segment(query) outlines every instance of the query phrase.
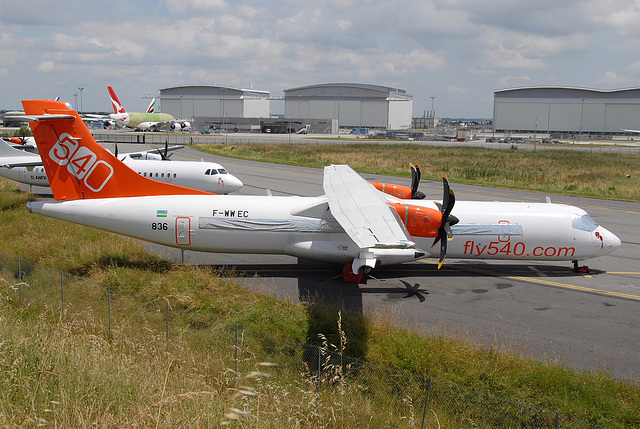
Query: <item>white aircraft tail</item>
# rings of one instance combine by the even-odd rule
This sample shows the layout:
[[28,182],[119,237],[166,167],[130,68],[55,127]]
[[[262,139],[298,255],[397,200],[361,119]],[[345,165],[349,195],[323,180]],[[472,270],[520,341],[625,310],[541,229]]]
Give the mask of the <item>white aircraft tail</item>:
[[154,97],[151,102],[146,111],[146,113],[154,113],[155,109],[156,98]]

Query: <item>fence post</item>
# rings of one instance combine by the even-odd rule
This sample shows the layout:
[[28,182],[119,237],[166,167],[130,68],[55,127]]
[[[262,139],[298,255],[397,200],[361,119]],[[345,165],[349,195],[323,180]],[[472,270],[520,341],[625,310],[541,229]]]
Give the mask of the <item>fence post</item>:
[[166,338],[167,346],[170,340],[169,333],[169,302],[167,299],[166,304]]
[[63,314],[64,312],[65,305],[64,290],[64,273],[61,269],[60,274],[61,272],[61,293],[62,309]]
[[424,429],[426,419],[426,415],[428,407],[429,399],[432,387],[433,380],[430,376],[429,380],[427,392],[427,395],[424,408],[422,425],[421,428]]
[[111,339],[111,287],[112,286],[108,285],[108,335],[110,341]]
[[19,256],[18,261],[18,276],[19,284],[18,282],[19,290],[19,303],[22,304],[22,278],[21,263],[21,259]]
[[238,345],[239,339],[239,325],[237,322],[235,325],[235,368],[236,378],[240,377],[239,376],[239,367],[238,369],[239,362],[238,364],[239,358],[239,343]]
[[320,394],[321,380],[321,376],[322,368],[321,370],[322,356],[322,350],[320,346],[318,346],[318,369],[317,376],[318,380],[317,385],[317,411],[318,427],[320,427],[320,399],[321,401]]

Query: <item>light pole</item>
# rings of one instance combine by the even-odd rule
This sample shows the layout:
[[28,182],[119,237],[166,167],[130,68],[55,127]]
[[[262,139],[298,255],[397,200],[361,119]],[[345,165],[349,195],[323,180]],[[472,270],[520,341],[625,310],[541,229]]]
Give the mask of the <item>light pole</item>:
[[82,92],[84,88],[82,87],[78,87],[78,89],[80,92],[80,112],[84,111],[83,110],[83,108],[82,103],[83,105],[82,96]]
[[77,92],[73,94],[74,100],[74,105],[77,109],[78,107],[77,99],[78,93],[78,92]]
[[435,117],[434,106],[434,102],[435,96],[430,96],[431,100],[431,115],[430,115],[432,118],[431,125],[430,123],[431,128],[434,128],[435,126]]

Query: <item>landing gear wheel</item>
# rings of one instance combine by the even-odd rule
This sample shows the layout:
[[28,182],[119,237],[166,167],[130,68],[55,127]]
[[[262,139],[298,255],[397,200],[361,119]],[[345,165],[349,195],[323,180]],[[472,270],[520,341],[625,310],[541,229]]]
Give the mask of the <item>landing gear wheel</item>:
[[346,263],[343,268],[343,281],[346,283],[354,283],[358,284],[362,282],[364,278],[365,274],[364,266],[358,270],[358,274],[354,274],[352,270],[352,263]]
[[577,273],[584,274],[588,274],[589,272],[589,268],[587,265],[579,266],[578,265],[578,261],[573,261],[573,271]]

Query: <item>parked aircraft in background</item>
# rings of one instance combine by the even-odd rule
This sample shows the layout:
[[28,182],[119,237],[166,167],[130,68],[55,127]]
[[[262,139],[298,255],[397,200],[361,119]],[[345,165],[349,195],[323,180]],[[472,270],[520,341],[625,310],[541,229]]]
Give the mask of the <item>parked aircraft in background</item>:
[[36,146],[34,138],[30,136],[25,137],[4,137],[0,138],[0,140],[4,141],[8,145],[17,149],[30,150],[35,150]]
[[[180,145],[158,149],[153,149],[146,151],[129,153],[117,156],[122,162],[141,175],[157,181],[170,183],[214,193],[225,194],[239,190],[243,185],[239,179],[226,171],[222,165],[213,162],[179,161],[162,162],[169,158],[168,151],[185,147]],[[0,176],[33,186],[50,186],[40,155],[12,148],[3,141],[0,141]]]
[[182,120],[176,120],[172,115],[164,113],[153,113],[155,102],[154,98],[146,112],[127,112],[118,98],[112,87],[108,85],[108,90],[112,105],[114,109],[114,114],[110,114],[109,117],[121,125],[139,130],[157,130],[164,129],[177,131],[191,129],[190,122]]
[[[427,257],[437,258],[441,265],[447,255],[453,258],[564,261],[578,261],[608,253],[621,246],[619,238],[595,222],[584,210],[572,206],[548,203],[457,202],[443,173],[444,198],[442,202],[400,199],[378,191],[347,165],[331,165],[324,169],[324,195],[316,197],[242,196],[213,195],[164,183],[155,182],[136,174],[96,142],[76,112],[62,103],[46,100],[25,100],[23,105],[27,114],[48,175],[53,178],[52,189],[56,201],[37,201],[27,203],[28,211],[178,248],[210,252],[280,254],[342,264],[344,281],[359,282],[368,271],[381,264],[398,264]],[[431,249],[439,243],[438,251]]]

